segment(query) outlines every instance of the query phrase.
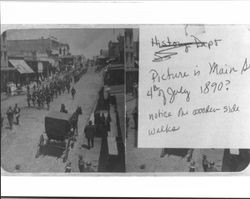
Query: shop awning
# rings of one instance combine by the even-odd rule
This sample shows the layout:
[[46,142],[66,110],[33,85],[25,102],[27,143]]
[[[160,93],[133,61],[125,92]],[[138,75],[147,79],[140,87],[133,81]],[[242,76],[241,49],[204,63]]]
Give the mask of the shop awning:
[[18,72],[22,73],[20,74],[25,74],[34,73],[34,72],[30,67],[24,60],[9,60],[9,61],[14,67],[14,68],[18,70]]

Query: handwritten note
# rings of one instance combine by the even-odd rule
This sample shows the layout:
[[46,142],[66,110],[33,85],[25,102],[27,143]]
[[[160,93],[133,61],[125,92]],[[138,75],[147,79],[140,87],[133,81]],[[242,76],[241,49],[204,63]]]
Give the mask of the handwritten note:
[[145,25],[140,27],[140,42],[139,83],[139,114],[138,137],[138,147],[155,148],[165,147],[174,148],[178,147],[193,148],[250,148],[250,32],[245,26],[237,25],[218,25],[196,26],[173,25],[149,26]]

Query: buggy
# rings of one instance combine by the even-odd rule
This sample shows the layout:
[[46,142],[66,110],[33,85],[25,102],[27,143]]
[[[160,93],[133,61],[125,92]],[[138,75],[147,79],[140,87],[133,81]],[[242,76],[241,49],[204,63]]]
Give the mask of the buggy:
[[[70,147],[74,147],[73,146],[75,139],[75,133],[74,128],[72,128],[73,119],[73,115],[65,113],[57,112],[53,111],[48,114],[45,118],[45,132],[41,135],[39,139],[37,153],[36,152],[36,157],[37,157],[41,154],[41,150],[47,146],[50,145],[54,145],[52,146],[63,150],[64,150],[63,163],[67,160]],[[54,143],[63,143],[63,146],[58,146]]]

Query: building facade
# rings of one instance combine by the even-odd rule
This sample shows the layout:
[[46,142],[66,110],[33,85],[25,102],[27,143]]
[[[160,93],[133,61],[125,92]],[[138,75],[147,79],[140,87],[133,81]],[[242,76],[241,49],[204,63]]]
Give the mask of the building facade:
[[120,51],[119,45],[119,44],[120,43],[116,42],[109,41],[108,48],[108,54],[110,58],[114,58],[119,57],[119,52],[120,54],[119,49]]
[[8,66],[8,59],[7,42],[7,33],[6,31],[2,33],[0,37],[1,37],[1,92],[6,92],[7,90],[7,84],[10,80],[13,75],[13,69],[10,69]]
[[110,41],[108,45],[108,55],[109,59],[110,59],[114,60],[112,61],[118,64],[123,64],[124,62],[124,36],[120,35],[119,35],[116,42]]
[[61,70],[65,68],[63,65],[67,64],[72,61],[72,57],[70,53],[70,48],[68,44],[62,43],[58,41],[55,37],[45,38],[42,37],[38,39],[18,40],[7,40],[7,49],[10,56],[16,57],[16,55],[20,55],[24,57],[24,60],[28,62],[28,63],[37,75],[37,79],[40,76],[47,77],[53,73],[57,70]]
[[1,36],[1,69],[2,67],[6,67],[8,66],[8,62],[7,47],[7,36],[6,31],[2,33]]
[[135,65],[134,66],[138,68],[139,66],[139,41],[134,41],[133,44],[134,58]]
[[57,57],[63,56],[65,55],[69,55],[70,48],[68,44],[62,43],[58,41],[54,38],[52,37],[48,38],[44,38],[42,37],[38,39],[13,40],[8,40],[7,45],[8,51],[13,52],[32,52],[45,53],[49,55],[47,56],[51,56],[53,55]]
[[138,69],[139,65],[138,60],[139,62],[139,42],[135,42],[134,40],[133,33],[133,29],[125,29],[125,36],[124,55],[125,62],[126,78],[126,92],[131,92],[135,94],[136,95],[138,95],[138,78],[139,74]]
[[133,29],[125,29],[125,41],[124,50],[125,56],[124,54],[125,60],[125,67],[128,68],[133,68],[134,66],[134,44],[133,33]]

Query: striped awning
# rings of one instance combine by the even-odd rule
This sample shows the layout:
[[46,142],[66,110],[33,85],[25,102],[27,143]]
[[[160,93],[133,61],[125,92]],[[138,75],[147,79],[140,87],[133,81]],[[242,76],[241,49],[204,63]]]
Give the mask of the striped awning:
[[23,60],[9,60],[9,61],[14,67],[14,68],[18,70],[18,72],[22,73],[20,74],[25,74],[34,73],[34,72],[27,63]]

